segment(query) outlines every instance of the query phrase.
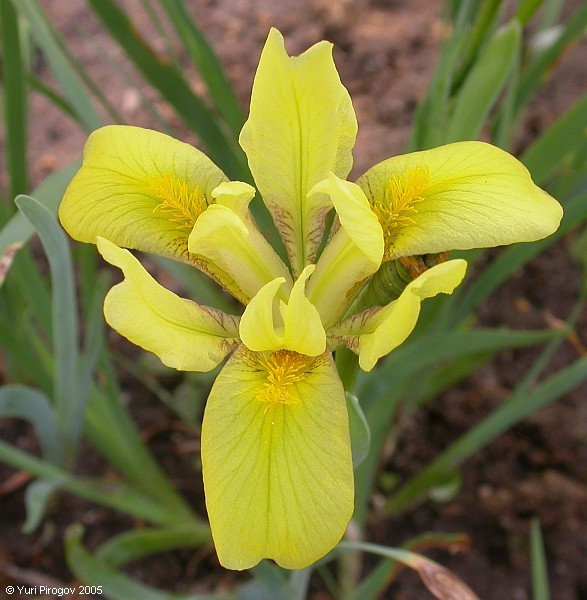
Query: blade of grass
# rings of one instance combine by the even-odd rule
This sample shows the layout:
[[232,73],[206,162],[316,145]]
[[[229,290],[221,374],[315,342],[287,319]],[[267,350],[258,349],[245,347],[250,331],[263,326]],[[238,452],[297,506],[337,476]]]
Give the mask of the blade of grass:
[[243,589],[243,593],[238,595],[244,600],[290,600],[287,594],[285,571],[268,560],[264,560],[248,571],[254,576],[254,581]]
[[[175,49],[161,17],[154,6],[152,0],[140,0],[143,9],[147,14],[152,25],[163,42],[167,55],[176,69],[181,69],[181,60]],[[159,2],[159,8],[164,10],[166,2]]]
[[9,197],[14,198],[17,194],[28,192],[28,174],[26,153],[27,143],[27,95],[25,74],[26,70],[21,54],[21,43],[16,11],[9,0],[0,0],[0,54],[2,61],[2,77],[4,101],[5,150],[10,184]]
[[46,511],[48,505],[56,493],[61,487],[61,482],[57,480],[48,480],[38,479],[27,486],[25,494],[26,520],[22,528],[23,533],[28,534],[33,533],[41,523]]
[[12,0],[13,6],[29,23],[34,38],[43,51],[59,84],[62,91],[68,97],[80,120],[89,132],[101,126],[102,120],[94,107],[79,75],[73,66],[69,58],[64,52],[58,40],[59,39],[52,25],[43,10],[41,4],[33,0]]
[[556,24],[560,17],[565,0],[547,0],[544,7],[541,17],[539,27],[539,31],[553,27]]

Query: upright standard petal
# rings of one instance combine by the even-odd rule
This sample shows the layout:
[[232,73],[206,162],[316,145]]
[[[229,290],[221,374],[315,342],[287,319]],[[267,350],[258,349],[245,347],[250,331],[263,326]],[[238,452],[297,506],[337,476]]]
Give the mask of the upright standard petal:
[[344,391],[330,353],[313,358],[285,350],[269,353],[254,353],[241,346],[229,360],[216,380],[206,406],[202,429],[202,463],[206,501],[213,538],[221,565],[238,570],[250,568],[266,557],[272,559],[284,568],[301,569],[315,562],[335,546],[341,538],[352,515],[354,498],[352,461]]
[[109,325],[135,344],[157,355],[165,365],[179,370],[194,371],[211,371],[238,345],[238,318],[179,297],[158,284],[128,250],[122,249],[100,236],[97,240],[98,248],[105,260],[123,271],[125,278],[123,282],[114,286],[107,294],[104,305],[104,314]]
[[455,259],[435,266],[426,271],[407,286],[399,298],[385,307],[375,307],[352,316],[326,331],[333,341],[344,344],[359,355],[359,365],[365,371],[370,371],[381,357],[386,355],[405,341],[416,325],[420,310],[422,300],[435,296],[440,293],[450,294],[462,281],[466,272],[467,262],[461,259]]
[[308,286],[308,298],[318,309],[325,327],[337,322],[344,314],[364,280],[379,268],[383,256],[384,244],[382,229],[363,192],[357,185],[343,180],[331,173],[327,179],[319,183],[311,190],[310,195],[320,193],[330,197],[340,221],[340,228],[327,245],[319,259],[314,273]]
[[459,142],[437,148],[391,158],[373,167],[358,180],[357,184],[362,188],[379,219],[385,235],[385,261],[405,256],[444,252],[448,250],[490,247],[518,242],[529,242],[548,236],[556,230],[562,217],[562,208],[554,199],[534,184],[528,171],[518,160],[503,150],[482,142]]
[[287,302],[277,297],[281,287],[285,282],[285,278],[277,278],[264,286],[247,306],[241,318],[240,327],[240,335],[243,342],[249,349],[260,352],[276,350],[282,348],[310,356],[318,356],[326,350],[326,335],[318,311],[307,298],[305,292],[306,281],[314,271],[315,265],[307,265],[294,285]]
[[59,217],[65,229],[73,238],[83,242],[95,243],[98,236],[103,237],[122,247],[140,250],[192,263],[187,247],[188,236],[198,218],[212,201],[211,191],[228,178],[203,153],[189,145],[158,132],[131,126],[106,126],[92,133],[85,146],[83,165],[69,185],[59,209]]
[[321,41],[299,56],[291,58],[285,51],[283,37],[277,30],[272,29],[263,50],[253,85],[249,117],[240,135],[240,143],[247,155],[249,164],[259,190],[285,243],[294,275],[299,275],[306,264],[312,262],[322,238],[324,219],[330,207],[326,197],[319,193],[308,199],[308,191],[331,172],[345,179],[352,167],[352,153],[357,131],[357,123],[349,94],[341,83],[332,58],[332,44]]
[[255,189],[243,182],[225,182],[211,192],[216,203],[211,205],[199,218],[189,236],[188,248],[192,255],[206,262],[210,271],[221,281],[227,276],[234,282],[239,291],[229,288],[233,295],[246,304],[265,284],[278,277],[284,277],[289,292],[292,285],[291,277],[286,266],[257,228],[248,209],[249,204],[255,194]]

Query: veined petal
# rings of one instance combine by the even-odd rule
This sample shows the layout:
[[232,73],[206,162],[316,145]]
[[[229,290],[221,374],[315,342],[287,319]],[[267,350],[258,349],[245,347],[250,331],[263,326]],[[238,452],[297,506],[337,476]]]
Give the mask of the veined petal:
[[272,559],[284,568],[301,569],[315,562],[335,546],[342,537],[353,511],[354,494],[352,460],[344,392],[330,353],[313,358],[283,350],[273,353],[253,353],[241,345],[216,379],[206,406],[202,428],[202,465],[207,508],[213,537],[220,563],[227,568],[240,570],[250,568],[266,557]]
[[367,310],[352,316],[328,330],[328,336],[338,342],[342,342],[359,355],[359,366],[366,371],[370,371],[375,365],[378,359],[386,355],[405,341],[415,327],[420,311],[421,301],[441,293],[450,294],[462,281],[466,272],[467,262],[461,259],[455,259],[435,266],[426,271],[407,286],[399,298],[385,307],[378,307]]
[[250,302],[245,309],[240,322],[240,335],[243,342],[249,349],[260,352],[276,350],[282,348],[310,356],[317,356],[323,353],[326,347],[326,335],[317,309],[307,298],[305,292],[306,282],[314,270],[315,265],[307,265],[293,286],[288,302],[276,299],[281,287],[285,282],[285,278],[278,278],[265,285]]
[[107,294],[104,305],[104,314],[109,325],[135,344],[157,355],[165,365],[179,370],[194,371],[211,371],[238,345],[238,318],[179,297],[158,284],[129,251],[120,248],[104,238],[97,237],[98,249],[106,261],[122,270],[125,276],[124,282],[114,286]]
[[528,171],[517,159],[501,149],[482,142],[458,142],[430,150],[403,155],[389,159],[373,167],[356,182],[365,193],[381,222],[385,237],[385,260],[406,256],[440,252],[456,249],[466,249],[532,241],[548,236],[557,229],[562,215],[562,208],[555,200],[534,184]]
[[325,326],[335,323],[346,310],[362,281],[379,269],[383,255],[384,245],[382,229],[363,192],[357,185],[343,180],[331,173],[328,178],[315,186],[309,194],[320,193],[329,196],[338,215],[341,227],[323,251],[308,287],[308,297],[318,310]]
[[106,126],[92,133],[85,146],[83,165],[69,185],[59,209],[59,217],[65,229],[73,238],[83,242],[95,243],[98,236],[108,239],[119,246],[145,251],[192,263],[187,247],[188,236],[196,220],[212,201],[211,191],[227,178],[203,153],[189,145],[158,132],[131,126]]
[[328,199],[319,193],[308,199],[307,194],[314,185],[325,178],[331,171],[343,178],[347,176],[352,166],[352,153],[357,131],[357,124],[349,94],[341,83],[332,58],[332,44],[321,41],[299,56],[291,58],[285,51],[283,37],[277,30],[272,29],[263,50],[253,85],[249,117],[242,130],[239,141],[245,152],[258,188],[284,241],[295,277],[299,274],[307,263],[312,262],[322,237],[324,219],[329,209]]
[[249,204],[255,193],[254,188],[242,182],[221,183],[212,193],[217,203],[212,205],[201,215],[189,236],[188,245],[189,250],[193,255],[206,261],[212,272],[225,273],[235,282],[240,291],[238,298],[246,303],[267,283],[278,277],[283,277],[291,290],[291,277],[286,266],[256,227],[248,209]]

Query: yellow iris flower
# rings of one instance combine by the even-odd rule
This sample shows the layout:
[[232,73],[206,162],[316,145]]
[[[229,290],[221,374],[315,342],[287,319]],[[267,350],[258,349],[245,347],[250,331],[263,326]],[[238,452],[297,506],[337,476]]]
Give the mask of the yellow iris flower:
[[[248,207],[256,190],[243,182],[231,182],[202,152],[155,131],[123,126],[107,126],[91,134],[84,151],[84,162],[65,194],[59,213],[64,228],[78,241],[96,243],[105,260],[123,270],[124,280],[109,291],[103,311],[109,324],[132,342],[157,355],[165,365],[181,370],[210,371],[231,355],[210,392],[202,428],[202,463],[207,507],[213,537],[220,561],[226,568],[245,569],[268,557],[289,569],[309,566],[335,546],[344,533],[353,511],[353,470],[344,390],[333,362],[332,351],[344,344],[358,355],[360,367],[367,371],[408,337],[416,323],[422,299],[450,292],[463,280],[467,262],[453,259],[425,271],[392,303],[353,314],[353,302],[383,261],[416,255],[542,239],[557,229],[562,213],[560,204],[534,185],[526,169],[512,155],[481,142],[464,142],[389,159],[371,169],[354,184],[345,180],[351,168],[357,125],[350,98],[333,64],[331,43],[320,42],[298,57],[287,56],[281,34],[272,29],[264,48],[253,86],[250,114],[239,138],[258,188],[286,247],[289,265],[285,264],[256,227]],[[181,298],[159,285],[125,247],[185,261],[204,271],[246,306],[241,318]],[[326,217],[331,208],[337,214],[329,241],[321,253]]]

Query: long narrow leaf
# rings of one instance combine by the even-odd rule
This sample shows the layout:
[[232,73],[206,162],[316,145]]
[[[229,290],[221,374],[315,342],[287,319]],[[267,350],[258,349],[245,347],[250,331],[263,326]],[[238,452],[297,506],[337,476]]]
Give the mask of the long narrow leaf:
[[94,388],[91,392],[86,412],[85,433],[91,444],[107,459],[110,464],[123,473],[129,482],[147,498],[152,498],[174,514],[174,523],[182,522],[186,523],[196,520],[195,515],[182,497],[173,487],[141,440],[134,424],[116,396]]
[[431,366],[443,360],[458,359],[459,356],[485,352],[495,352],[506,348],[523,347],[541,343],[560,336],[560,332],[515,332],[504,330],[477,330],[473,331],[448,331],[426,336],[415,342],[405,344],[393,352],[378,372],[378,377],[367,377],[358,387],[358,395],[363,399],[365,411],[371,432],[371,451],[365,460],[358,468],[356,474],[356,490],[355,519],[360,523],[364,520],[381,449],[392,422],[392,417],[401,398],[401,394],[412,378],[427,371]]
[[68,97],[80,120],[89,131],[101,127],[102,121],[93,104],[82,82],[60,44],[55,30],[44,12],[40,3],[35,0],[12,0],[15,9],[27,19],[30,25],[31,31],[37,43],[41,47],[64,94]]
[[177,515],[129,486],[119,483],[94,479],[81,479],[56,466],[31,455],[0,440],[0,461],[5,463],[17,469],[25,470],[37,477],[58,482],[63,490],[104,506],[109,507],[134,517],[145,520],[155,525],[177,525]]
[[4,95],[4,106],[5,148],[10,184],[9,197],[14,198],[17,194],[28,192],[28,179],[26,153],[27,123],[27,97],[25,71],[21,54],[21,43],[16,11],[9,0],[0,0],[0,54],[2,61],[2,79]]
[[556,400],[579,385],[587,379],[587,357],[583,357],[552,376],[537,388],[531,391],[525,390],[521,393],[514,392],[510,398],[489,416],[448,448],[427,467],[390,498],[389,507],[394,513],[403,510],[409,505],[423,497],[434,482],[439,483],[471,456],[520,421],[536,410]]
[[231,178],[239,179],[248,178],[244,156],[236,145],[235,140],[225,134],[213,114],[199,97],[193,93],[183,76],[178,71],[155,55],[152,49],[139,35],[125,12],[112,0],[87,0],[114,38],[118,42],[146,80],[150,82],[175,109],[188,125],[197,133],[211,157]]
[[186,50],[201,74],[216,108],[231,130],[236,140],[244,123],[244,118],[233,88],[227,78],[223,67],[213,49],[186,9],[182,0],[161,3],[177,33],[182,40]]
[[543,185],[587,140],[587,94],[581,98],[569,109],[524,152],[521,159],[532,174],[534,179],[539,185]]
[[77,311],[73,273],[73,267],[67,239],[49,210],[36,200],[30,197],[20,195],[16,201],[18,207],[34,226],[38,233],[48,258],[50,266],[52,283],[53,333],[53,343],[55,358],[55,388],[56,418],[63,440],[67,447],[66,452],[72,452],[76,443],[74,421],[77,414],[78,390],[77,379],[78,357],[77,334],[78,330]]
[[473,310],[486,298],[519,269],[558,239],[565,235],[587,217],[587,194],[576,196],[564,205],[565,211],[562,223],[558,231],[548,238],[528,244],[511,246],[499,254],[483,271],[467,289],[466,293],[460,298],[451,315],[453,325],[467,319]]
[[211,542],[210,530],[203,524],[187,523],[168,528],[146,529],[125,532],[109,540],[100,546],[95,555],[96,559],[112,567],[120,567],[131,561],[147,556],[178,548],[196,548]]
[[534,519],[531,526],[530,537],[531,564],[533,600],[550,600],[550,595],[548,577],[547,563],[540,524],[538,520]]
[[54,420],[49,399],[46,395],[36,389],[20,385],[8,385],[0,388],[0,417],[16,417],[26,420],[33,425],[41,447],[43,455],[48,461],[56,463],[61,459],[62,451],[58,430]]
[[68,565],[76,577],[81,581],[92,586],[100,586],[104,595],[112,600],[236,600],[232,594],[220,595],[197,594],[189,595],[181,595],[157,589],[135,581],[120,571],[101,561],[86,550],[82,544],[83,529],[78,525],[70,527],[66,534],[66,557]]
[[566,23],[562,34],[557,41],[540,55],[537,61],[528,68],[524,74],[520,85],[517,103],[517,109],[519,110],[525,106],[533,95],[540,87],[544,82],[549,73],[550,69],[565,49],[578,40],[584,33],[587,26],[587,5],[582,5],[572,16]]
[[444,143],[477,138],[488,114],[508,80],[518,56],[521,37],[521,30],[517,21],[513,21],[497,32],[487,45],[472,68],[457,98],[454,110],[449,121]]
[[[75,173],[79,168],[80,163],[76,161],[54,173],[44,180],[42,184],[33,191],[32,195],[43,204],[54,214],[57,212],[57,208],[65,190],[71,179]],[[15,243],[26,244],[34,233],[35,229],[24,215],[20,212],[15,214],[5,226],[0,231],[0,254],[8,246]]]

